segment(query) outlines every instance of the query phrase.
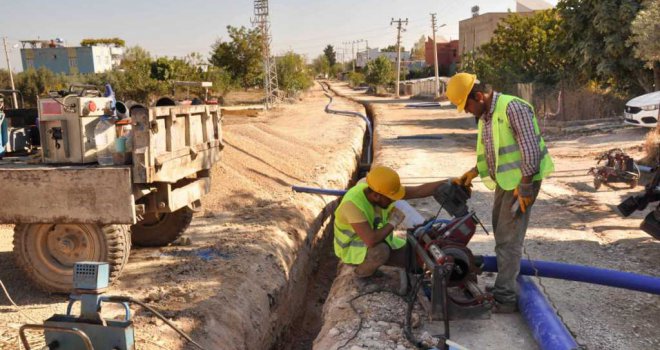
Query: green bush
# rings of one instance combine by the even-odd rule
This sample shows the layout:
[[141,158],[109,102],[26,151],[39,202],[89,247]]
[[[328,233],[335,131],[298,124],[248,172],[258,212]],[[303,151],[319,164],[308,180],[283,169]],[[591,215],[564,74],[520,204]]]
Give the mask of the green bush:
[[280,89],[284,91],[288,95],[294,95],[311,87],[313,83],[311,73],[305,63],[305,60],[302,56],[292,52],[288,52],[276,61],[276,65],[278,77],[278,84]]
[[365,83],[365,75],[359,72],[349,72],[348,77],[349,82],[351,87],[357,87],[364,83]]
[[387,84],[391,82],[395,78],[395,74],[393,66],[389,59],[385,56],[379,56],[378,58],[372,61],[368,62],[365,69],[366,73],[365,79],[367,83],[373,86],[379,86]]

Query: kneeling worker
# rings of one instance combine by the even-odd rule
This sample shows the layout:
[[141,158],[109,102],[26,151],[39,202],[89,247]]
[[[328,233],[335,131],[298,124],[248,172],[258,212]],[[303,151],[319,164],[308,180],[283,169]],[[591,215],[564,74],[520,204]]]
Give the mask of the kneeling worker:
[[392,204],[398,200],[420,198],[431,196],[440,184],[444,184],[446,180],[423,184],[418,186],[406,187],[401,185],[399,175],[389,167],[378,166],[371,169],[366,177],[366,182],[360,181],[346,193],[335,212],[334,229],[334,251],[343,263],[356,266],[355,272],[358,277],[368,277],[379,273],[378,268],[383,265],[405,267],[407,259],[406,247],[406,239],[393,236],[393,232],[406,216]]

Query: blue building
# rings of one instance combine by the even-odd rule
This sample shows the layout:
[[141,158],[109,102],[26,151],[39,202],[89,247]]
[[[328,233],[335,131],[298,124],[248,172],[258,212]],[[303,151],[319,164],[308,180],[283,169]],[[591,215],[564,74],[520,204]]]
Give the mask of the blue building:
[[79,73],[83,74],[94,73],[99,73],[111,70],[114,67],[119,65],[123,49],[119,47],[101,46],[64,47],[47,41],[22,41],[21,58],[23,70],[31,68],[37,69],[43,67],[55,73],[74,74]]

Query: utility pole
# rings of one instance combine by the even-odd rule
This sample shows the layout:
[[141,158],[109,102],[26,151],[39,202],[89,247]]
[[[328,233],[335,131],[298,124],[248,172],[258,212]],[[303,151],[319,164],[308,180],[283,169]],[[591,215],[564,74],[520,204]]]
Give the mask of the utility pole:
[[439,91],[439,81],[438,62],[437,51],[436,32],[437,28],[436,27],[436,13],[431,13],[432,28],[433,34],[433,49],[434,65],[435,87],[435,91],[434,95],[437,100],[440,96]]
[[[12,90],[15,90],[15,87],[13,78],[13,74],[8,54],[7,42],[7,38],[3,36],[3,43],[7,66],[9,72],[10,82]],[[12,92],[13,108],[19,108],[17,100],[16,92]]]
[[436,31],[437,29],[446,26],[446,24],[439,25],[441,26],[436,28],[436,13],[431,13],[432,26],[433,34],[433,43],[434,63],[435,85],[435,97],[436,99],[440,97],[440,92],[439,94],[440,87],[439,83],[438,62],[437,52]]
[[273,107],[276,103],[280,102],[276,65],[276,63],[273,57],[271,57],[270,47],[271,39],[270,32],[269,11],[268,0],[254,0],[254,11],[255,19],[251,22],[254,26],[260,29],[262,41],[262,55],[264,70],[265,105],[266,109]]
[[[400,46],[402,26],[404,25],[408,25],[408,20],[406,17],[405,21],[400,18],[395,21],[393,17],[391,20],[391,25],[397,22],[397,41],[396,45],[397,55],[397,65],[396,70],[397,74],[396,79],[395,98],[400,98],[400,80],[401,58]],[[405,31],[405,29],[402,30]]]
[[355,71],[355,66],[356,66],[359,53],[360,48],[359,43],[364,42],[364,39],[359,39],[352,42],[358,44],[357,46],[357,50],[354,57],[353,71]]
[[352,71],[355,72],[355,62],[356,64],[355,45],[356,41],[354,39],[351,43],[351,55],[352,67]]
[[355,72],[355,62],[353,59],[355,56],[355,48],[354,50],[355,41],[346,41],[342,43],[346,49],[347,52],[348,50],[347,45],[351,45],[351,50],[350,61],[352,64],[352,71]]

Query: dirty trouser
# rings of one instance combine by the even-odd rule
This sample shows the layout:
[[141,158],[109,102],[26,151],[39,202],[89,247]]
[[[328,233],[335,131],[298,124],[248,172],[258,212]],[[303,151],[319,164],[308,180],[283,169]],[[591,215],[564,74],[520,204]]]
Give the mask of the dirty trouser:
[[[511,207],[517,200],[513,195],[513,191],[507,191],[497,186],[495,193],[495,197],[492,215],[492,221],[496,245],[495,250],[497,258],[498,273],[493,291],[494,296],[497,301],[501,303],[516,303],[517,290],[516,279],[519,273],[524,240],[530,217],[532,205],[528,206],[524,214],[519,209],[516,215],[511,213]],[[534,200],[538,195],[541,184],[541,180],[533,182]]]
[[367,277],[373,275],[378,268],[383,265],[401,267],[406,267],[407,259],[407,245],[399,249],[393,250],[386,242],[381,242],[371,248],[367,248],[367,253],[364,261],[355,268],[354,272],[359,277]]

